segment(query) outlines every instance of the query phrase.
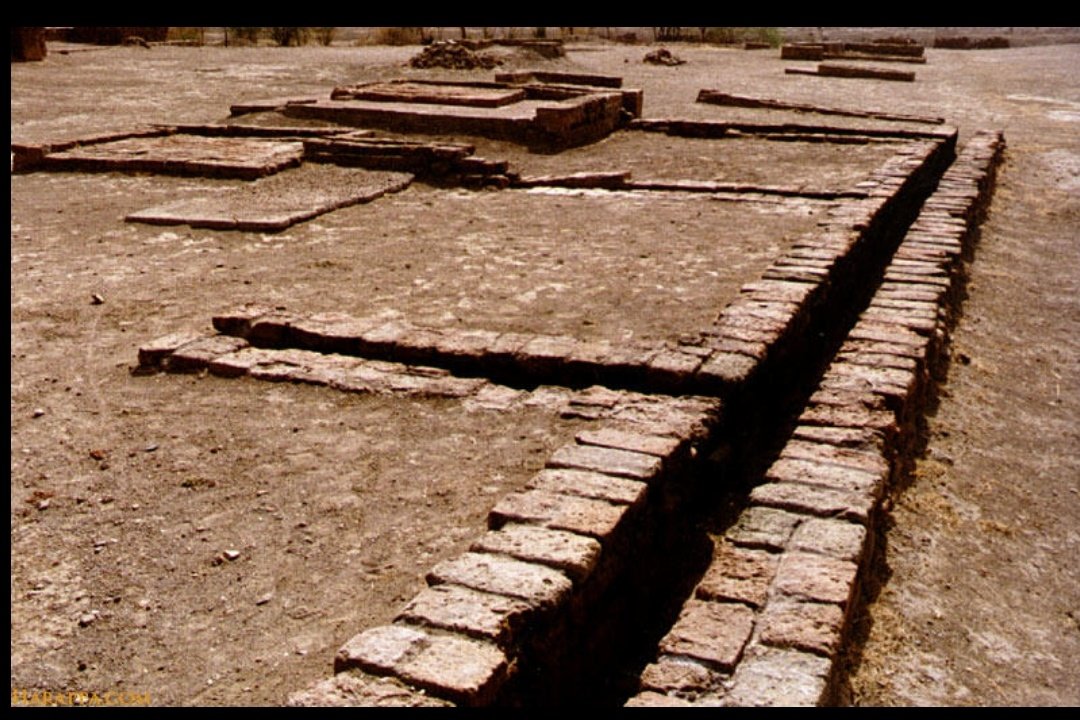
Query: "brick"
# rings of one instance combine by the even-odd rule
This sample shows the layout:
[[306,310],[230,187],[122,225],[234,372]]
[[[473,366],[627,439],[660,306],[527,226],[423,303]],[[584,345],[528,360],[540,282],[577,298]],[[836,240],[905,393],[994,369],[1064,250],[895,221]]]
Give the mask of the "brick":
[[835,517],[853,520],[866,525],[875,500],[872,495],[796,483],[787,483],[773,482],[758,486],[751,492],[750,501],[756,505],[777,508],[793,512],[822,517]]
[[847,339],[841,347],[840,354],[852,357],[851,362],[858,362],[857,358],[863,354],[884,354],[921,361],[925,356],[925,347],[921,348],[909,345],[869,340],[853,339]]
[[686,442],[680,438],[648,434],[611,428],[602,428],[597,430],[587,430],[577,433],[576,438],[579,444],[593,445],[636,452],[663,458],[669,458],[684,450],[687,446]]
[[433,635],[414,629],[397,626],[384,626],[370,629],[351,639],[339,651],[335,659],[335,671],[340,672],[354,667],[378,674],[392,674],[411,684],[465,705],[483,705],[491,703],[509,673],[506,656],[493,645],[451,636]]
[[640,676],[641,690],[663,693],[670,693],[691,691],[698,692],[709,689],[720,684],[721,675],[701,664],[688,660],[666,657],[662,657],[646,667]]
[[879,452],[873,451],[856,450],[844,448],[828,443],[815,443],[797,439],[791,439],[784,447],[781,457],[786,458],[814,460],[864,470],[880,477],[888,474],[889,469],[888,463]]
[[804,283],[783,281],[784,280],[762,280],[756,282],[744,284],[741,289],[742,293],[749,294],[751,298],[756,300],[793,303],[801,307],[804,303],[816,290],[815,286]]
[[485,533],[469,549],[473,551],[508,555],[519,560],[541,564],[562,571],[576,583],[582,582],[595,568],[601,552],[600,542],[593,538],[567,532],[531,525],[511,523],[498,530]]
[[443,629],[491,641],[504,648],[512,644],[521,628],[535,609],[524,601],[455,585],[438,585],[421,591],[402,611],[396,619]]
[[467,552],[456,558],[439,563],[426,575],[429,585],[452,583],[486,592],[500,594],[525,600],[536,607],[554,606],[565,600],[571,589],[571,581],[563,574],[551,568],[498,555]]
[[854,468],[838,466],[823,462],[785,458],[782,456],[766,471],[765,480],[775,482],[794,482],[863,494],[879,495],[884,481],[881,475]]
[[838,605],[807,602],[777,602],[771,604],[762,615],[760,640],[764,645],[802,650],[831,658],[839,647],[844,619],[844,613]]
[[817,553],[838,559],[860,563],[866,548],[867,533],[866,528],[859,524],[835,519],[813,518],[807,520],[796,529],[789,545],[791,550]]
[[913,346],[923,348],[927,347],[927,338],[900,326],[878,323],[871,321],[859,321],[849,334],[849,340],[868,340]]
[[899,369],[914,373],[921,372],[918,360],[900,355],[863,352],[858,353],[838,353],[834,359],[846,364],[859,365],[874,368]]
[[702,359],[693,355],[664,348],[660,350],[648,360],[645,370],[647,381],[663,389],[669,390],[676,390],[682,388],[702,364]]
[[817,602],[834,603],[845,607],[851,597],[857,579],[858,565],[852,562],[805,552],[793,551],[782,554],[773,587],[780,593]]
[[482,364],[486,372],[501,371],[518,367],[518,354],[525,345],[536,336],[509,332],[499,334],[495,340],[487,349],[483,357]]
[[799,422],[808,425],[825,425],[845,428],[863,428],[880,431],[888,437],[894,436],[898,431],[895,418],[892,412],[884,410],[874,410],[857,407],[839,407],[814,403],[800,415]]
[[832,664],[828,659],[800,651],[776,648],[758,647],[741,662],[732,679],[732,687],[725,699],[728,704],[738,706],[814,707],[825,701]]
[[702,600],[720,600],[740,602],[756,608],[762,607],[767,601],[769,588],[777,565],[777,558],[768,552],[742,549],[720,543],[717,547],[712,562],[695,590],[695,596]]
[[569,531],[596,538],[604,542],[610,540],[626,511],[626,506],[589,498],[560,494],[539,490],[530,490],[505,496],[491,511],[488,519],[489,527],[497,529],[510,522],[538,524],[550,528]]
[[302,691],[290,695],[286,703],[287,707],[454,707],[449,701],[432,697],[392,677],[377,677],[351,669],[310,685]]
[[625,703],[624,707],[632,708],[639,707],[693,707],[693,703],[678,697],[650,691],[646,691],[632,697]]
[[214,329],[223,334],[246,337],[250,329],[252,322],[265,315],[275,312],[275,309],[267,306],[250,305],[234,310],[212,316],[212,322]]
[[761,343],[769,347],[780,337],[780,332],[764,326],[754,327],[743,327],[727,324],[718,324],[715,329],[722,338],[731,339],[751,343]]
[[558,469],[547,469],[533,476],[527,483],[526,488],[596,499],[620,505],[636,505],[644,499],[647,486],[642,482],[589,471]]
[[236,351],[247,346],[248,342],[243,339],[225,335],[216,335],[207,337],[188,343],[177,349],[165,360],[165,365],[170,372],[198,372],[207,368],[211,361],[222,355]]
[[386,354],[395,361],[403,363],[422,364],[437,362],[436,346],[444,335],[440,330],[408,326],[394,338],[391,348],[387,348]]
[[660,459],[652,455],[611,448],[577,444],[564,446],[556,450],[545,465],[550,468],[564,468],[589,470],[642,481],[650,481],[660,473],[662,463]]
[[246,347],[236,351],[219,356],[211,360],[208,367],[210,373],[221,377],[240,377],[247,374],[253,369],[262,364],[273,363],[275,351],[261,348]]
[[482,362],[485,356],[492,353],[492,349],[496,347],[500,336],[497,332],[481,330],[445,330],[435,342],[435,349],[444,361],[457,367],[478,367]]
[[180,332],[167,335],[156,339],[141,346],[138,351],[139,366],[144,369],[156,369],[161,367],[165,360],[177,350],[182,347],[205,337],[204,333],[188,332]]
[[863,312],[861,317],[878,323],[893,324],[910,329],[921,334],[930,334],[936,329],[937,325],[936,311],[932,317],[927,317],[905,310],[890,308],[870,307]]
[[725,535],[726,540],[743,547],[777,550],[784,549],[795,527],[803,520],[802,516],[770,507],[749,507],[741,513],[735,525],[730,528]]
[[560,336],[536,336],[524,345],[517,354],[517,360],[527,372],[550,373],[560,366],[565,366],[568,358],[575,348],[576,341],[572,337]]
[[729,352],[718,352],[712,356],[702,365],[697,374],[697,379],[704,389],[713,392],[729,392],[735,388],[744,386],[759,366],[759,361],[745,355]]
[[882,446],[881,435],[870,428],[846,427],[833,427],[814,425],[799,425],[793,433],[793,437],[802,440],[818,443],[827,443],[840,447],[863,448],[872,448],[876,451]]
[[383,322],[374,318],[356,318],[341,313],[329,312],[294,319],[290,325],[288,334],[291,344],[302,348],[331,353],[356,354],[359,349],[359,338],[364,332]]
[[739,661],[754,625],[754,612],[742,604],[709,602],[691,599],[686,602],[677,621],[671,630],[660,642],[660,650],[671,655],[687,656],[713,664],[720,670],[731,671]]
[[374,354],[378,357],[387,355],[392,352],[398,340],[414,327],[409,323],[392,319],[362,333],[359,344],[359,351],[365,355]]
[[756,341],[752,342],[723,336],[719,330],[709,330],[709,335],[705,341],[707,347],[717,353],[729,353],[743,355],[759,362],[765,359],[769,350],[769,345],[764,342]]

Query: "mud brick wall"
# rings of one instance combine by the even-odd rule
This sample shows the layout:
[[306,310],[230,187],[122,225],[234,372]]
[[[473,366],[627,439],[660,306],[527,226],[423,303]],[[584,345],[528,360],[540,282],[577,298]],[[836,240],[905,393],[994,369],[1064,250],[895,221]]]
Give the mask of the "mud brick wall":
[[917,420],[933,392],[933,375],[946,360],[947,337],[955,319],[964,281],[964,257],[971,252],[992,188],[1005,141],[999,132],[979,132],[970,141],[929,198],[887,268],[882,284],[827,370],[788,443],[751,496],[749,504],[715,549],[714,559],[670,633],[660,642],[658,658],[642,673],[641,692],[626,704],[633,706],[734,705],[819,705],[833,700],[837,658],[858,598],[859,581],[871,556],[882,500],[905,466],[918,439]]

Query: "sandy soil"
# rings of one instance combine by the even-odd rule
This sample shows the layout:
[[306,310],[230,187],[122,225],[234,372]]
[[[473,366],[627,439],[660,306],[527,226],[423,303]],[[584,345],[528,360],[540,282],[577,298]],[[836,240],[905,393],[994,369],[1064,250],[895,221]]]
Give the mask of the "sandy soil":
[[[368,206],[347,209],[277,235],[151,228],[121,221],[131,211],[206,192],[211,181],[107,175],[13,175],[11,202],[11,688],[145,691],[159,704],[273,704],[328,672],[335,648],[358,630],[390,620],[437,560],[460,551],[481,531],[487,509],[527,478],[577,427],[541,405],[505,415],[464,409],[459,402],[346,396],[324,389],[173,376],[132,377],[137,345],[178,329],[206,330],[212,313],[252,299],[304,311],[382,312],[435,323],[529,323],[532,330],[659,337],[707,324],[729,290],[702,281],[710,263],[725,265],[723,250],[705,244],[709,227],[728,227],[743,268],[727,274],[731,288],[753,276],[813,216],[699,200],[685,203],[659,197],[631,221],[634,198],[521,195],[532,218],[563,204],[517,244],[497,242],[524,217],[504,194],[455,194],[418,187]],[[726,117],[724,109],[692,102],[699,88],[945,116],[965,133],[981,127],[1003,128],[1010,146],[1001,185],[979,247],[966,318],[957,330],[954,364],[931,430],[927,457],[896,504],[884,554],[881,591],[863,623],[864,648],[852,658],[851,701],[866,704],[1076,704],[1080,654],[1076,421],[1080,418],[1078,194],[1080,171],[1079,45],[976,52],[933,51],[912,85],[785,76],[774,54],[699,47],[679,48],[688,65],[664,69],[640,63],[646,47],[602,46],[544,66],[625,75],[627,85],[646,88],[646,116]],[[396,76],[489,79],[489,73],[421,73],[401,66],[416,48],[124,48],[59,55],[12,67],[12,141],[34,141],[125,128],[137,122],[208,122],[223,119],[232,101],[328,92],[333,85]],[[707,178],[840,185],[874,162],[848,167],[777,142],[759,158],[728,154],[723,165],[695,166]],[[462,266],[430,251],[433,238],[468,236],[479,256]],[[562,237],[590,240],[586,263],[567,274]],[[608,228],[618,222],[648,226],[628,254]],[[682,242],[678,258],[644,241],[666,227]],[[682,286],[690,297],[688,316],[668,321],[684,301],[666,288]],[[606,159],[633,163],[638,155],[615,144]],[[499,262],[515,257],[524,276],[512,282]],[[539,289],[567,276],[564,290]]]

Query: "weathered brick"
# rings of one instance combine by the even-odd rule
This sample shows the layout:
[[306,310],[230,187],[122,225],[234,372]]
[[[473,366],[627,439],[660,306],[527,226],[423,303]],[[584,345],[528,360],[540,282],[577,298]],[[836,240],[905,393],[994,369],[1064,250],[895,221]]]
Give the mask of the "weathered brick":
[[505,496],[491,511],[488,520],[490,528],[497,529],[509,522],[540,524],[549,528],[565,530],[597,538],[603,542],[609,540],[626,512],[626,506],[595,499],[536,490],[531,490]]
[[699,368],[696,378],[705,390],[719,393],[743,386],[759,366],[759,361],[745,355],[731,352],[716,352]]
[[412,326],[406,328],[395,337],[392,343],[393,347],[387,349],[387,355],[396,362],[422,364],[436,362],[437,357],[436,346],[443,336],[442,332],[436,329],[424,328]]
[[794,438],[811,442],[832,444],[839,447],[868,448],[878,452],[882,445],[881,434],[869,428],[847,427],[833,427],[817,425],[799,425],[792,434]]
[[669,458],[684,450],[688,444],[682,439],[675,437],[656,435],[611,428],[602,428],[597,430],[586,430],[578,433],[575,438],[580,444],[593,445],[631,451],[663,458]]
[[528,482],[525,487],[549,492],[597,499],[621,505],[635,505],[644,499],[647,485],[642,482],[590,471],[559,469],[547,469],[536,474]]
[[721,675],[705,666],[690,660],[674,658],[664,656],[645,668],[640,677],[642,690],[669,693],[691,691],[698,692],[720,684]]
[[797,483],[773,482],[758,486],[751,492],[750,499],[753,504],[822,517],[836,517],[849,519],[866,524],[874,503],[873,495],[865,493],[859,493]]
[[786,458],[811,460],[835,464],[867,471],[880,477],[889,474],[889,465],[880,452],[872,450],[859,450],[839,447],[831,443],[816,443],[798,439],[791,439],[784,447],[781,457]]
[[490,353],[501,336],[497,332],[482,330],[448,330],[443,332],[435,344],[435,349],[444,361],[456,366],[467,367],[474,367],[479,365],[485,355]]
[[419,630],[397,626],[384,626],[370,629],[351,639],[339,651],[335,659],[335,671],[340,672],[354,667],[377,674],[392,674],[408,683],[465,705],[484,705],[490,703],[507,677],[508,665],[505,655],[494,645],[452,636],[432,635]]
[[292,323],[300,318],[296,315],[282,310],[274,310],[251,320],[243,335],[251,344],[261,347],[267,347],[282,348],[288,345],[288,337]]
[[800,306],[813,294],[816,288],[812,285],[804,283],[779,280],[762,280],[756,282],[744,284],[740,291],[756,300],[793,303]]
[[307,317],[297,317],[290,324],[288,335],[291,343],[298,347],[325,352],[356,354],[359,349],[359,337],[366,331],[384,322],[375,318],[357,318],[340,313],[330,312],[311,315]]
[[773,602],[762,615],[760,641],[766,645],[803,650],[831,658],[839,647],[844,619],[844,613],[838,605],[809,602]]
[[753,628],[754,612],[743,604],[708,602],[691,599],[686,602],[677,621],[669,633],[661,640],[660,647],[662,652],[690,657],[714,664],[721,670],[731,671],[738,662]]
[[828,659],[800,651],[763,647],[755,647],[740,664],[732,679],[732,687],[725,699],[728,704],[738,706],[795,706],[810,707],[820,705],[825,699],[832,664]]
[[381,357],[392,352],[398,339],[414,328],[410,323],[392,319],[362,333],[359,344],[359,352],[366,354],[374,353]]
[[676,696],[668,695],[651,691],[646,691],[632,697],[625,703],[624,707],[632,708],[637,707],[693,707],[692,703]]
[[837,519],[812,518],[805,521],[796,529],[789,544],[790,550],[812,552],[844,560],[860,563],[866,548],[867,529],[859,524]]
[[846,607],[857,579],[858,565],[852,562],[805,552],[791,551],[782,555],[774,582],[774,588],[784,594],[816,602],[833,603]]
[[555,451],[546,464],[548,468],[564,468],[589,470],[642,481],[649,481],[656,477],[661,469],[661,460],[653,455],[597,446],[572,444],[564,446]]
[[567,359],[574,350],[576,342],[574,338],[563,336],[536,336],[524,345],[517,354],[518,362],[529,372],[551,373],[558,367],[567,365]]
[[601,545],[596,539],[572,533],[531,525],[511,523],[496,531],[487,532],[469,548],[477,552],[506,554],[519,560],[542,564],[562,571],[575,582],[582,582],[595,568],[601,552]]
[[479,591],[455,585],[446,584],[430,587],[420,592],[402,611],[396,619],[453,631],[494,642],[502,648],[512,644],[520,629],[535,609],[526,602],[521,600]]
[[800,515],[769,507],[749,507],[742,512],[736,522],[724,535],[727,540],[739,546],[772,550],[780,550],[786,547],[787,542],[795,528],[804,518]]
[[180,332],[167,335],[149,342],[141,346],[138,351],[139,366],[145,369],[160,368],[166,359],[177,350],[186,345],[206,337],[203,333],[189,332]]
[[704,600],[721,600],[741,602],[754,607],[762,607],[766,602],[770,585],[777,565],[777,557],[767,552],[742,549],[721,542],[717,547],[712,562],[695,590],[695,597]]
[[212,316],[212,322],[214,329],[223,334],[246,337],[253,321],[274,311],[274,307],[251,305]]
[[760,363],[767,355],[770,347],[767,343],[758,341],[747,341],[723,336],[719,330],[711,330],[705,341],[706,346],[716,353],[729,353],[746,356]]
[[884,324],[871,321],[859,321],[849,334],[849,339],[877,341],[925,348],[927,344],[927,338],[900,326]]
[[203,338],[186,344],[178,348],[166,358],[164,364],[170,372],[198,372],[207,368],[212,361],[220,356],[236,351],[247,346],[248,342],[244,339],[226,335],[216,335]]
[[846,428],[864,428],[879,431],[889,437],[893,437],[898,430],[895,417],[891,411],[883,410],[873,410],[862,407],[840,407],[814,403],[800,415],[799,422],[806,425],[822,425]]
[[674,350],[664,348],[660,350],[648,360],[645,371],[647,381],[662,389],[671,390],[681,389],[690,379],[702,363],[702,358]]
[[272,363],[276,351],[262,348],[246,347],[237,351],[219,356],[211,360],[208,367],[210,373],[222,377],[240,377],[247,374],[254,368],[264,363]]
[[795,482],[862,494],[880,495],[883,478],[878,474],[854,468],[830,464],[826,462],[785,458],[781,456],[769,469],[765,475],[766,481],[783,482]]
[[349,670],[312,684],[303,690],[290,695],[286,703],[287,707],[454,707],[449,701],[432,697],[392,677],[377,677],[355,670]]
[[562,602],[569,594],[573,583],[563,574],[546,566],[525,562],[499,555],[468,552],[456,558],[439,563],[426,575],[429,585],[452,583],[483,591],[522,599],[537,607],[553,606]]

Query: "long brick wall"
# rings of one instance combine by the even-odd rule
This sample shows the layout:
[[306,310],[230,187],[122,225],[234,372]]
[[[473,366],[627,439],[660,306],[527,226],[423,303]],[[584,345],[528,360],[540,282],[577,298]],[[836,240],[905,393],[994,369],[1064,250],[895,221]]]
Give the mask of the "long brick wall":
[[798,427],[736,521],[716,547],[714,559],[641,679],[641,692],[628,702],[629,706],[706,705],[819,705],[834,699],[836,661],[858,598],[858,585],[869,558],[882,500],[904,467],[918,438],[917,421],[933,391],[933,376],[945,361],[949,330],[956,317],[964,281],[964,256],[970,253],[993,186],[1005,139],[998,131],[975,134],[925,205],[889,264],[881,286],[840,349],[799,420]]

